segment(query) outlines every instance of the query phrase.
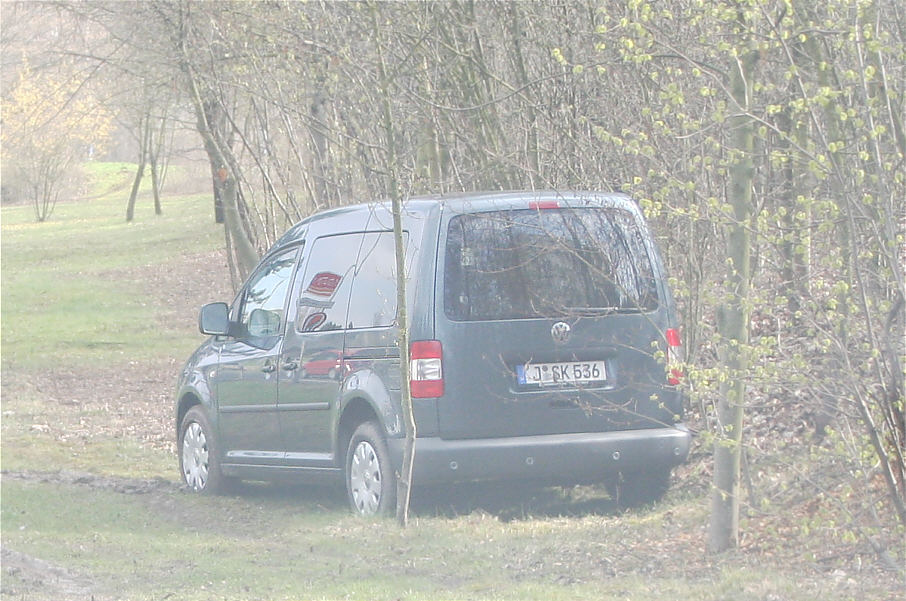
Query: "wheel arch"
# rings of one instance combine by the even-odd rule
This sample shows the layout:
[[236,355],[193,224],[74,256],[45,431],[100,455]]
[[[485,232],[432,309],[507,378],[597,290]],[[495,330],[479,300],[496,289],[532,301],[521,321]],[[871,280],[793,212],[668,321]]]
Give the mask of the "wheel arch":
[[339,465],[345,466],[346,451],[350,439],[358,426],[368,421],[374,421],[381,430],[385,431],[384,427],[378,414],[373,405],[360,395],[352,398],[345,404],[337,425],[335,456]]
[[180,396],[177,407],[175,428],[177,437],[178,438],[182,422],[186,414],[192,407],[203,404],[201,398],[195,392],[187,391]]

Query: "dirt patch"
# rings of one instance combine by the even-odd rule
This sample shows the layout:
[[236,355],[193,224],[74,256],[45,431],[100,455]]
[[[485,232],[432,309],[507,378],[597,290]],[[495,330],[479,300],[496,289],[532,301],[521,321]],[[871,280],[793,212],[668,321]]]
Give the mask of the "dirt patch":
[[53,472],[12,471],[2,470],[0,474],[5,479],[51,484],[76,485],[97,489],[107,490],[123,494],[147,494],[163,492],[172,492],[185,488],[174,482],[163,478],[139,479],[109,476],[104,476],[83,472],[64,470]]
[[115,272],[115,277],[131,284],[148,296],[158,318],[172,327],[174,323],[197,330],[197,316],[199,308],[206,303],[218,301],[230,302],[234,296],[224,249],[205,253],[187,255],[162,263],[145,265]]
[[[170,451],[174,449],[173,399],[179,370],[187,357],[184,350],[170,356],[151,360],[136,357],[125,365],[109,366],[99,365],[90,369],[62,367],[46,369],[40,371],[5,369],[0,386],[4,400],[4,416],[23,420],[33,433],[49,435],[62,443],[76,446],[100,439],[123,439],[137,442],[141,446]],[[197,311],[202,304],[216,300],[229,300],[232,296],[224,251],[183,256],[159,265],[149,265],[119,271],[109,276],[146,294],[154,311],[154,320],[170,331],[184,331],[189,337],[197,331]],[[24,407],[14,401],[19,398],[41,399],[40,406]],[[198,333],[199,344],[204,338]]]
[[173,398],[180,360],[171,358],[152,362],[135,363],[133,373],[124,377],[123,368],[100,367],[90,370],[74,370],[63,368],[43,371],[39,374],[9,371],[3,374],[2,391],[4,399],[25,398],[40,399],[40,406],[22,406],[14,402],[4,402],[4,417],[20,420],[32,433],[48,435],[61,443],[75,447],[98,440],[122,439],[134,441],[143,446],[165,450],[174,449]]
[[87,599],[98,600],[94,593],[96,585],[90,578],[49,562],[3,547],[0,551],[0,559],[2,563],[3,583],[0,587],[0,593],[4,598],[25,600],[42,599],[60,601],[83,601]]

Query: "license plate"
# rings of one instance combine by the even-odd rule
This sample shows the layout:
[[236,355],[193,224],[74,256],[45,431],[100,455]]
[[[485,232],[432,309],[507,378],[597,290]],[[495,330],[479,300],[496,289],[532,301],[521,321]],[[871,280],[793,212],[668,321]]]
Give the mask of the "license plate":
[[605,361],[581,361],[579,362],[542,363],[528,363],[516,366],[517,380],[520,385],[546,385],[569,384],[598,383],[606,380]]

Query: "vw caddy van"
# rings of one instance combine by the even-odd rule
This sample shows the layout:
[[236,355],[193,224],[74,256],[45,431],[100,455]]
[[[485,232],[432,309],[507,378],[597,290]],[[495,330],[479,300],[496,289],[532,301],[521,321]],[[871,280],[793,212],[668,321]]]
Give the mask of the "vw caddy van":
[[667,489],[672,469],[687,457],[691,435],[682,422],[683,400],[676,363],[680,346],[674,305],[658,251],[636,204],[624,195],[587,192],[521,192],[418,198],[405,201],[402,215],[410,338],[411,382],[401,382],[394,242],[390,204],[373,203],[334,209],[306,218],[288,230],[265,256],[231,303],[206,304],[199,317],[201,332],[210,336],[186,363],[180,377],[175,411],[180,470],[187,487],[198,492],[217,492],[234,479],[260,480],[283,475],[344,480],[352,510],[368,516],[393,509],[405,435],[401,406],[401,387],[410,386],[417,429],[413,485],[511,479],[563,485],[602,482],[619,502],[630,507],[659,499]]

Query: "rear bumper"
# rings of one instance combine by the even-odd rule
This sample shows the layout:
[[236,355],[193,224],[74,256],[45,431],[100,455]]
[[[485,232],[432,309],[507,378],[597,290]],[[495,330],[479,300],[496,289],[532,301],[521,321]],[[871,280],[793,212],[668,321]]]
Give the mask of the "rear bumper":
[[[417,484],[504,479],[524,479],[563,484],[601,481],[612,475],[655,468],[667,469],[683,463],[689,454],[691,434],[682,423],[673,427],[609,432],[564,434],[485,439],[448,440],[433,437],[416,439],[413,482]],[[404,439],[391,439],[387,441],[395,466],[401,465],[404,445]]]

